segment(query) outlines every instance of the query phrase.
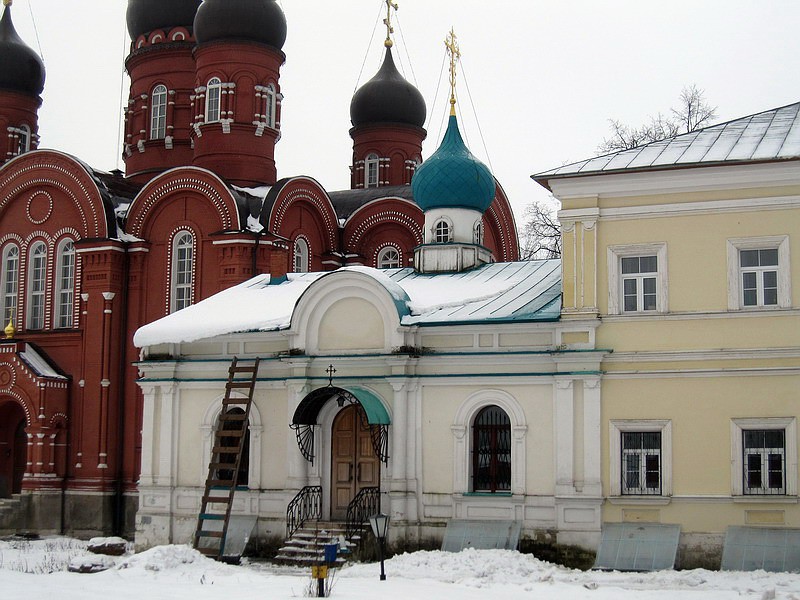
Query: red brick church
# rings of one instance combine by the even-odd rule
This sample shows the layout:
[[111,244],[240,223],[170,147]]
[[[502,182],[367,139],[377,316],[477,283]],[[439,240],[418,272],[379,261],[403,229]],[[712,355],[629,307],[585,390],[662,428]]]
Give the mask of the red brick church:
[[[45,85],[45,64],[14,30],[10,0],[6,0],[0,26],[0,127],[9,133],[0,160],[0,300],[6,337],[0,344],[0,499],[0,532],[24,530],[78,534],[131,533],[136,509],[142,425],[142,395],[136,384],[138,353],[131,336],[141,326],[263,272],[281,279],[287,272],[333,270],[349,264],[384,268],[411,265],[414,248],[423,243],[424,217],[408,185],[422,157],[426,108],[422,95],[396,70],[389,41],[380,71],[355,93],[351,105],[353,151],[350,190],[327,191],[310,176],[279,177],[274,152],[280,139],[283,104],[280,81],[288,23],[275,0],[128,0],[127,25],[132,43],[125,65],[130,78],[130,96],[125,111],[124,172],[101,172],[65,152],[40,148],[37,115]],[[500,185],[485,217],[481,243],[498,262],[518,260],[518,243],[512,211]]]

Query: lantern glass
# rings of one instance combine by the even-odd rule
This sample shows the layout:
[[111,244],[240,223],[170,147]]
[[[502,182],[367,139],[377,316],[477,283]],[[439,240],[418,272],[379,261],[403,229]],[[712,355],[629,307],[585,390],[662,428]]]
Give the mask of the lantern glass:
[[369,519],[372,530],[376,538],[381,539],[385,539],[389,521],[389,516],[382,513],[380,513],[370,517]]

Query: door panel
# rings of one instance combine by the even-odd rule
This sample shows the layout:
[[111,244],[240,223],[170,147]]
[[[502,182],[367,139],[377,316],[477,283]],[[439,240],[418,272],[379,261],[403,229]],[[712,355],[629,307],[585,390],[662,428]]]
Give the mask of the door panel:
[[363,410],[358,405],[351,405],[339,412],[334,421],[332,429],[332,479],[331,502],[331,520],[345,520],[348,505],[360,490],[366,487],[379,487],[380,464],[372,446],[369,427],[364,425],[366,419],[361,417]]

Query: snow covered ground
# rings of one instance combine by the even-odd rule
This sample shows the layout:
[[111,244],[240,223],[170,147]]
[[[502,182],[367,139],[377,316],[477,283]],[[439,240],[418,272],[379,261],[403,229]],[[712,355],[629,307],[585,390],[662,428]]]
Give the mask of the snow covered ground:
[[[770,600],[800,600],[800,574],[758,572],[666,571],[645,574],[588,572],[570,570],[511,551],[466,550],[460,553],[419,552],[398,556],[386,562],[387,581],[379,582],[379,564],[357,564],[334,571],[330,597],[357,600],[450,600],[538,600],[542,599],[645,600],[681,598],[702,600],[743,599]],[[274,567],[260,564],[229,566],[206,558],[186,546],[162,546],[137,554],[112,559],[115,567],[93,575],[66,572],[67,564],[84,564],[88,555],[85,543],[62,537],[31,542],[0,541],[0,598],[30,598],[36,600],[126,600],[287,599],[307,597],[311,581],[309,571]]]

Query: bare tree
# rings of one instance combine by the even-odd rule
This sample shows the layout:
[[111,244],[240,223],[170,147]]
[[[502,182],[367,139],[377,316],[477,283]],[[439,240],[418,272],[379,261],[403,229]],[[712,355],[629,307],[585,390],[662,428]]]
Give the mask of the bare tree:
[[535,200],[526,208],[523,226],[520,235],[521,246],[520,250],[521,260],[532,260],[561,258],[561,228],[554,208],[539,200]]
[[654,117],[650,117],[650,121],[639,127],[631,127],[613,119],[609,121],[612,132],[612,136],[603,140],[597,150],[597,154],[605,154],[633,148],[656,141],[697,130],[711,123],[716,116],[716,107],[711,107],[705,98],[703,90],[693,84],[683,88],[680,95],[678,108],[670,108],[670,116],[666,117],[661,113]]

